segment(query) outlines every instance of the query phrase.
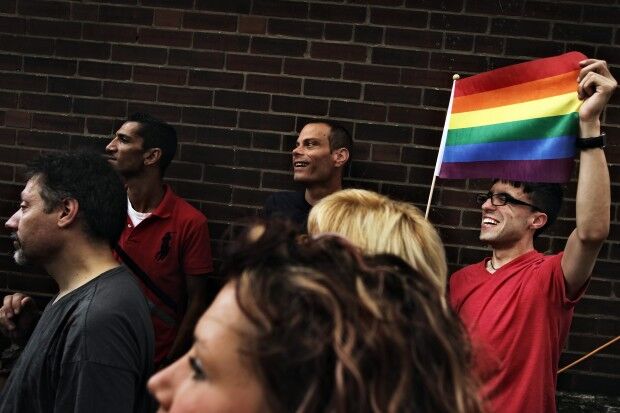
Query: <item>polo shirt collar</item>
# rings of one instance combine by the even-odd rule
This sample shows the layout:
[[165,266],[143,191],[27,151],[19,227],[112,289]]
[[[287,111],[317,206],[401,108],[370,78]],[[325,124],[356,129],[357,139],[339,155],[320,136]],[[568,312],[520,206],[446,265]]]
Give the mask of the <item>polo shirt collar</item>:
[[168,184],[164,184],[164,195],[161,201],[157,207],[153,210],[152,215],[158,217],[165,218],[169,217],[172,213],[174,208],[175,200],[175,196]]

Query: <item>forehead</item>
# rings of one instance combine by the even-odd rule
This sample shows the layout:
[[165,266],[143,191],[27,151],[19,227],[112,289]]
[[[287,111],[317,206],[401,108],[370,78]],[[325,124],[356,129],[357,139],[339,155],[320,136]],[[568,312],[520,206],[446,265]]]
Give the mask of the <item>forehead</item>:
[[21,197],[24,199],[40,198],[40,177],[37,175],[29,179],[21,193]]
[[305,139],[315,139],[323,141],[328,141],[330,130],[329,125],[321,123],[311,123],[304,126],[299,135],[297,142],[302,141]]
[[516,187],[511,184],[506,182],[498,181],[491,187],[490,191],[493,193],[506,193],[516,198],[519,197],[525,197],[528,195],[523,192],[523,187]]
[[130,137],[138,139],[142,139],[142,138],[139,133],[140,129],[140,125],[138,122],[128,121],[130,122],[126,122],[122,125],[121,126],[116,133],[119,134],[125,135]]

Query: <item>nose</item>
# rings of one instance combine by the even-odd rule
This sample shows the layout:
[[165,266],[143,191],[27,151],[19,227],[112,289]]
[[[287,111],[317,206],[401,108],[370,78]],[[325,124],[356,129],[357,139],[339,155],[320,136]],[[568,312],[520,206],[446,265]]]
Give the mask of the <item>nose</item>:
[[106,147],[105,150],[107,152],[112,152],[116,151],[116,143],[117,139],[115,136]]
[[490,197],[486,199],[486,200],[481,206],[481,207],[483,211],[489,210],[493,210],[497,207],[496,206],[492,204],[492,198]]
[[292,153],[293,156],[297,156],[302,155],[302,146],[300,145],[298,145],[293,148]]
[[5,223],[5,228],[6,228],[14,232],[17,230],[19,221],[21,216],[21,210],[17,210]]
[[155,374],[149,380],[147,386],[152,395],[156,398],[160,405],[164,410],[169,411],[178,389],[183,380],[191,376],[188,357],[188,352],[186,354],[169,366]]

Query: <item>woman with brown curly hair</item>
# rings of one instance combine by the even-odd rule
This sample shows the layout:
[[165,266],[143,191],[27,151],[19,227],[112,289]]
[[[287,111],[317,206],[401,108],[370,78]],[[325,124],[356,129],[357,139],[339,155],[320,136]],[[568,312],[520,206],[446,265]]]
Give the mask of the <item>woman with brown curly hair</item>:
[[434,284],[427,277],[413,276],[415,272],[405,261],[393,255],[363,256],[358,249],[342,238],[328,235],[298,242],[296,233],[276,222],[265,226],[253,226],[233,247],[222,268],[230,280],[196,326],[194,347],[183,358],[150,379],[149,388],[159,401],[161,412],[335,412],[434,412],[476,413],[482,411],[470,373],[469,346],[458,320],[443,304]]

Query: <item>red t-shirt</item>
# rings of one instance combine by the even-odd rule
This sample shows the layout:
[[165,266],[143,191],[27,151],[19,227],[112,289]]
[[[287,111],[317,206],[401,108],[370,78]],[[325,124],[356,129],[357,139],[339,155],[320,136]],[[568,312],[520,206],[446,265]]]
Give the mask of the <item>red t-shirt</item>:
[[179,310],[176,314],[167,306],[161,302],[152,291],[140,283],[143,290],[149,299],[160,308],[177,320],[177,325],[173,327],[165,323],[158,317],[152,316],[155,333],[155,362],[157,366],[169,352],[176,336],[179,324],[185,312],[187,301],[186,281],[185,276],[199,275],[213,272],[209,233],[206,216],[175,194],[166,184],[164,197],[152,214],[135,227],[128,216],[126,226],[119,240],[120,246],[160,289],[175,301]]
[[482,396],[487,403],[491,413],[544,413],[556,411],[555,394],[558,365],[560,354],[568,333],[576,301],[566,298],[564,275],[561,266],[562,253],[550,256],[531,251],[515,259],[491,274],[486,269],[487,260],[464,268],[452,275],[450,279],[450,302],[467,328],[473,347],[477,374],[483,383]]

